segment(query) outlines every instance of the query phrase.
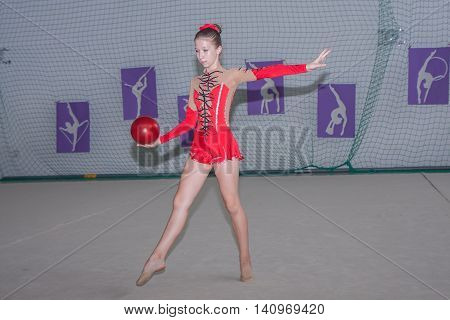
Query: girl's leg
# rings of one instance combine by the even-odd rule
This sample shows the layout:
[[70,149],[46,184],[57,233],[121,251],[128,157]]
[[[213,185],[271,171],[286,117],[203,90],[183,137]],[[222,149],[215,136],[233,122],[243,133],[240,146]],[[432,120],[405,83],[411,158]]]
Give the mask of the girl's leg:
[[213,165],[199,163],[188,157],[187,161],[180,179],[179,185],[173,201],[173,207],[172,212],[165,229],[159,242],[151,255],[148,259],[139,278],[135,284],[141,286],[148,282],[155,271],[159,271],[165,268],[165,260],[170,248],[182,230],[188,217],[188,210],[204,183]]
[[246,215],[240,201],[238,190],[239,174],[239,159],[234,159],[215,164],[214,165],[215,174],[217,178],[226,209],[227,209],[231,217],[233,229],[238,240],[241,276],[241,281],[247,281],[252,279],[252,269],[249,249],[248,232],[248,223]]

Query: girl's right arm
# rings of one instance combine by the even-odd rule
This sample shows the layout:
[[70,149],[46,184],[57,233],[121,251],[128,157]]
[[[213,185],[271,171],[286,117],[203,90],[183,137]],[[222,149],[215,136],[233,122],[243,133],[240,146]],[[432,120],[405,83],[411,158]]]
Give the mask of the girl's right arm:
[[148,145],[142,146],[147,147],[154,147],[160,144],[166,143],[170,140],[179,136],[194,128],[197,122],[198,114],[194,100],[193,93],[194,95],[194,78],[191,81],[188,105],[186,109],[186,114],[185,119],[172,129],[166,133],[159,136],[157,140],[153,143]]

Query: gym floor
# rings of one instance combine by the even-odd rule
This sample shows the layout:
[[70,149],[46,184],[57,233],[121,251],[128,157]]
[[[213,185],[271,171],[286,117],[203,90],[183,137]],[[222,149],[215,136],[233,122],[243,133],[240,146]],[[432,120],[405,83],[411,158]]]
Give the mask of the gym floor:
[[240,178],[240,197],[249,221],[249,232],[254,278],[249,284],[240,282],[238,252],[228,214],[223,205],[216,178],[210,176],[191,208],[188,223],[169,254],[165,271],[156,275],[143,287],[136,287],[135,283],[147,258],[159,240],[171,211],[172,201],[179,179],[55,181],[0,183],[0,296],[4,299],[449,299],[450,292],[450,173],[416,173],[339,175],[245,176]]

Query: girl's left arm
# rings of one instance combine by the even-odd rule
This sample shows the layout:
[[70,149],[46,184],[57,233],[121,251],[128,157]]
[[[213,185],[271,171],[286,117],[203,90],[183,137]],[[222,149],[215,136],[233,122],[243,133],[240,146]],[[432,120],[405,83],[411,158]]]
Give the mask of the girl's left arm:
[[289,65],[279,64],[253,69],[244,69],[246,68],[233,69],[234,75],[234,79],[239,83],[258,80],[265,78],[272,78],[281,76],[298,74],[303,73],[317,69],[317,68],[327,66],[324,63],[325,57],[332,51],[329,49],[324,49],[321,53],[315,60],[310,63],[306,64],[293,64]]

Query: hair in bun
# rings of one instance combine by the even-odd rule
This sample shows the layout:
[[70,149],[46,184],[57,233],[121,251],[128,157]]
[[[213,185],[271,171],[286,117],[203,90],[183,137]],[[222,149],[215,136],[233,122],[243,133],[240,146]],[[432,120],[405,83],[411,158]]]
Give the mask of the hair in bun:
[[218,24],[205,24],[200,27],[199,26],[199,30],[195,36],[194,41],[198,38],[209,38],[213,41],[216,46],[217,47],[222,45],[221,38],[220,34],[221,34],[222,29],[220,25]]

